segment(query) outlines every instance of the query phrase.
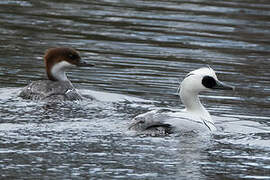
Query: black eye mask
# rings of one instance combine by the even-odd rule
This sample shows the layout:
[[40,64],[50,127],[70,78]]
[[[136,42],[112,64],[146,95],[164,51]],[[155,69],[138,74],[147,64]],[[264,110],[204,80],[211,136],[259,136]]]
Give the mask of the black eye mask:
[[215,79],[213,77],[209,76],[204,76],[202,80],[202,84],[207,88],[210,88],[211,89],[217,85],[217,83]]

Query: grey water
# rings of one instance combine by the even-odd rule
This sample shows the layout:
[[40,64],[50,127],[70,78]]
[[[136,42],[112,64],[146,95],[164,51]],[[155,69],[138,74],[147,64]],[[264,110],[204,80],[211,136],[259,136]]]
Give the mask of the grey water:
[[[192,0],[188,1],[182,0],[90,0],[0,0],[0,179],[156,179],[270,179],[270,20],[270,1],[266,0]],[[218,130],[210,136],[198,135],[171,135],[164,137],[147,137],[137,136],[127,130],[127,126],[134,116],[156,108],[179,109],[183,107],[176,93],[179,83],[187,72],[208,65],[216,70],[220,80],[237,87],[234,92],[220,91],[202,93],[201,99],[215,120]],[[92,68],[73,69],[68,75],[75,86],[85,96],[95,94],[99,101],[85,100],[81,102],[47,103],[24,100],[18,97],[19,90],[32,81],[46,78],[42,56],[46,49],[59,46],[73,47],[79,51],[83,59],[96,65]]]

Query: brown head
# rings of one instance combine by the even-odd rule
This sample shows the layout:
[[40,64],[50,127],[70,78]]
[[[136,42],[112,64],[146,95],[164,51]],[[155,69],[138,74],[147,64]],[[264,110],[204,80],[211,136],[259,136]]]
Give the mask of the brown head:
[[45,54],[44,58],[47,74],[49,80],[56,81],[68,81],[68,80],[65,73],[66,70],[72,67],[79,66],[93,66],[93,65],[85,63],[85,62],[81,60],[79,53],[75,50],[71,48],[60,47],[58,48],[52,48],[47,50]]

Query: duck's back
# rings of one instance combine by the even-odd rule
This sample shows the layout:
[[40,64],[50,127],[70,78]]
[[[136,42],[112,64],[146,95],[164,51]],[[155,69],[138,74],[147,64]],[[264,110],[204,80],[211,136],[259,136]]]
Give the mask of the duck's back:
[[31,83],[22,89],[22,90],[19,95],[21,97],[25,99],[29,99],[37,101],[41,100],[44,101],[62,101],[69,100],[71,101],[76,100],[80,100],[83,98],[82,97],[76,90],[70,82],[65,82],[46,80],[40,80]]
[[173,128],[170,124],[166,124],[165,120],[168,117],[166,113],[163,112],[165,111],[159,110],[154,110],[137,116],[133,119],[129,127],[130,130],[134,130],[147,135],[157,136],[169,134],[173,132]]
[[141,115],[137,116],[133,119],[129,129],[137,131],[143,134],[156,136],[168,134],[176,132],[184,133],[191,132],[201,132],[199,131],[206,132],[211,131],[204,122],[203,120],[195,119],[199,117],[197,117],[193,116],[188,113],[184,111],[175,111],[167,109],[161,109],[157,110],[154,110]]

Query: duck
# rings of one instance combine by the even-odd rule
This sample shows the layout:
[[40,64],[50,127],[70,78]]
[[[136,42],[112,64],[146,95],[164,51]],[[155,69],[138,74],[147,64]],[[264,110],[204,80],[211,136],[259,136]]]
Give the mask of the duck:
[[155,109],[151,111],[138,115],[134,117],[129,125],[128,129],[135,131],[140,134],[156,136],[171,134],[177,132],[183,133],[196,132],[210,132],[216,131],[216,127],[212,118],[210,114],[203,105],[200,100],[199,95],[200,92],[212,90],[233,90],[236,88],[223,82],[219,81],[215,72],[211,67],[203,67],[192,71],[187,74],[182,82],[181,82],[177,92],[181,100],[185,107],[185,108],[179,111],[168,109]]
[[49,49],[45,52],[44,59],[45,67],[48,79],[44,80],[40,80],[32,82],[21,90],[19,97],[36,101],[69,101],[82,100],[83,98],[81,94],[75,89],[71,82],[66,75],[66,71],[72,68],[85,67],[92,67],[95,65],[85,62],[87,61],[82,60],[79,54],[75,49],[66,47],[58,47]]

